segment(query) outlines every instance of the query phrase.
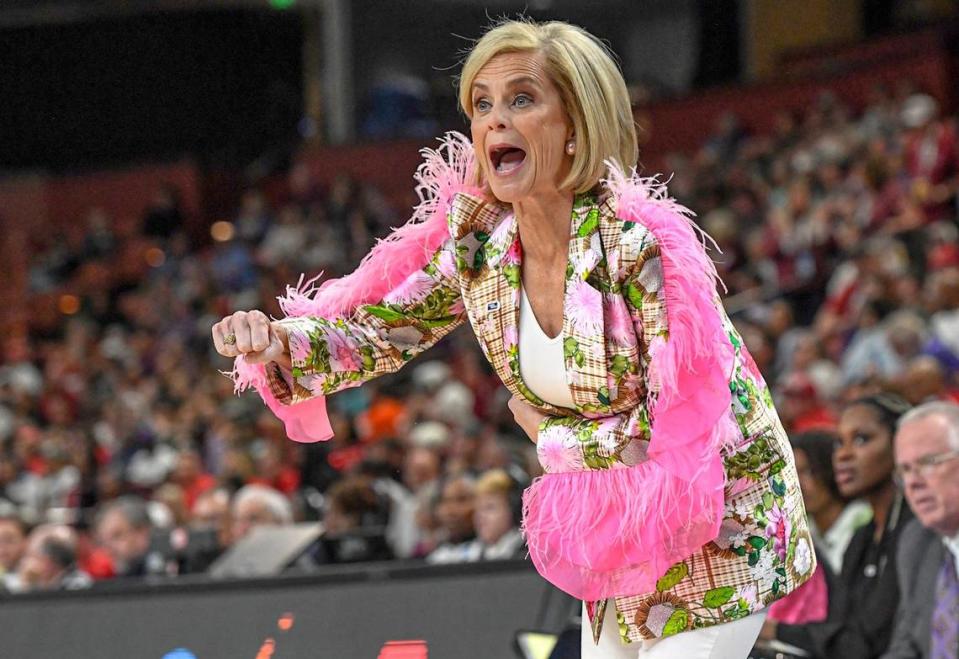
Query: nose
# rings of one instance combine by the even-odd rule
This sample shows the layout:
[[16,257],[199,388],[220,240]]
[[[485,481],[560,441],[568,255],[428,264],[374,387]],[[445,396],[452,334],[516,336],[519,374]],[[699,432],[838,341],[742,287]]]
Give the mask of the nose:
[[488,127],[490,131],[501,130],[508,128],[509,120],[506,108],[501,104],[496,104],[489,113]]

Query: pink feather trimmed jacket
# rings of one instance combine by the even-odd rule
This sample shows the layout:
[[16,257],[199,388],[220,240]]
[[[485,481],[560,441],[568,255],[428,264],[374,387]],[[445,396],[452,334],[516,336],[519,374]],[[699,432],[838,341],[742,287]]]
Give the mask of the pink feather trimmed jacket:
[[252,366],[237,358],[234,375],[238,391],[253,385],[297,441],[318,441],[331,437],[323,396],[397,369],[468,319],[488,360],[508,389],[548,415],[538,430],[537,452],[545,473],[525,491],[523,529],[536,570],[559,588],[586,601],[595,640],[610,598],[615,604],[620,633],[626,642],[654,639],[742,618],[791,592],[812,576],[815,559],[788,440],[774,409],[767,386],[724,311],[716,290],[716,273],[686,209],[667,198],[665,187],[611,167],[600,193],[577,195],[573,208],[562,332],[567,378],[576,409],[557,408],[541,400],[524,383],[519,370],[518,337],[522,253],[515,218],[508,206],[487,202],[474,186],[473,149],[465,136],[451,132],[438,150],[423,150],[426,159],[417,174],[421,200],[412,220],[375,247],[352,275],[311,288],[303,284],[281,298],[293,366],[291,378],[275,367]]

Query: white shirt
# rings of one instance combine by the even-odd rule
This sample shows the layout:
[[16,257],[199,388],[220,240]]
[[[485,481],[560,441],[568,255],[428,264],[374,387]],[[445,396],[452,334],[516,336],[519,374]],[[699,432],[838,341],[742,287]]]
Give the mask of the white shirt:
[[949,538],[943,538],[943,541],[947,548],[952,553],[956,566],[957,574],[959,574],[959,533]]
[[541,399],[555,406],[569,408],[576,408],[571,392],[567,384],[562,331],[555,337],[551,338],[545,334],[535,316],[524,289],[521,285],[520,325],[518,333],[519,348],[520,374],[527,387]]

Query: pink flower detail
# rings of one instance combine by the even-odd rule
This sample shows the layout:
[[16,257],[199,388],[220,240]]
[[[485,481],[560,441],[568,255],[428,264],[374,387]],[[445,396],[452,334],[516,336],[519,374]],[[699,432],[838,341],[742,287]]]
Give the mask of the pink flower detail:
[[770,511],[766,513],[767,523],[765,530],[766,538],[774,538],[774,548],[781,561],[785,562],[788,546],[788,541],[791,534],[791,522],[786,513],[780,508],[779,504],[775,504]]
[[351,371],[360,370],[356,359],[357,349],[357,343],[347,335],[345,331],[336,327],[330,327],[326,334],[331,360],[331,369],[334,371]]
[[518,265],[521,260],[521,244],[518,238],[514,240],[505,253],[502,261],[504,265]]
[[516,346],[518,341],[517,328],[513,325],[505,325],[503,332],[503,336],[504,348],[507,353]]
[[388,304],[409,304],[418,302],[427,296],[430,291],[435,285],[434,280],[422,270],[418,270],[412,274],[400,284],[384,296],[383,301]]
[[452,279],[456,277],[457,271],[455,257],[451,249],[443,249],[438,256],[436,263],[436,267],[439,273],[446,279]]
[[744,600],[751,609],[759,603],[758,591],[755,583],[748,583],[739,587],[736,598]]
[[603,306],[601,293],[584,281],[574,278],[567,283],[566,301],[568,312],[574,328],[579,333],[585,335],[595,334],[603,329]]
[[460,297],[452,303],[449,308],[449,312],[454,315],[457,315],[461,313],[465,310],[465,306],[463,301]]
[[621,296],[615,294],[606,296],[604,308],[606,329],[606,335],[615,343],[620,346],[626,346],[636,343],[636,335],[632,319],[629,313],[624,300]]
[[542,466],[547,473],[558,473],[583,470],[583,464],[582,453],[575,435],[566,427],[553,425],[540,432],[537,441],[537,455]]
[[308,335],[297,328],[288,326],[288,340],[293,363],[302,363],[307,360],[311,351],[311,347]]

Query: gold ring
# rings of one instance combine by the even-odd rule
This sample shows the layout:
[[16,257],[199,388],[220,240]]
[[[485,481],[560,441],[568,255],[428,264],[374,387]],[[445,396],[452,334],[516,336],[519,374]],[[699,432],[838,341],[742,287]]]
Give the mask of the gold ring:
[[236,345],[236,335],[232,333],[224,337],[223,341],[225,345]]

